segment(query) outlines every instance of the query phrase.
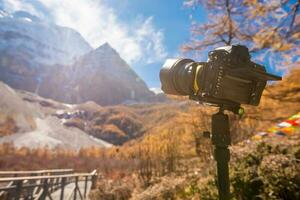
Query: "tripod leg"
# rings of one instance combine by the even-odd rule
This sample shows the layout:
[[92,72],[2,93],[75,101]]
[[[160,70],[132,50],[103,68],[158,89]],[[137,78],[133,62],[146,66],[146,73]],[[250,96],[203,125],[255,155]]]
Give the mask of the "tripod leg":
[[228,116],[223,113],[224,112],[220,112],[215,114],[212,116],[212,142],[215,147],[214,150],[214,157],[217,163],[218,186],[219,195],[219,199],[222,200],[226,200],[230,199],[230,193],[229,172],[228,163],[230,159],[230,152],[228,148],[231,142],[229,126],[229,121]]
[[218,180],[219,198],[221,200],[226,200],[230,199],[230,190],[229,175],[229,171],[228,162],[223,158],[216,158],[219,156],[228,156],[229,158],[229,150],[224,148],[225,149],[216,148],[215,151],[215,158],[217,161],[217,170]]

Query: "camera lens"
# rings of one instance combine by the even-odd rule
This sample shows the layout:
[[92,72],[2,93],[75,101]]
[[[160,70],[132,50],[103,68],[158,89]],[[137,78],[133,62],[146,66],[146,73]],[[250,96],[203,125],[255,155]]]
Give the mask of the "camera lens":
[[160,78],[162,86],[162,90],[167,94],[180,95],[189,95],[193,94],[193,87],[195,71],[197,64],[197,63],[190,59],[168,59],[163,66],[160,72]]

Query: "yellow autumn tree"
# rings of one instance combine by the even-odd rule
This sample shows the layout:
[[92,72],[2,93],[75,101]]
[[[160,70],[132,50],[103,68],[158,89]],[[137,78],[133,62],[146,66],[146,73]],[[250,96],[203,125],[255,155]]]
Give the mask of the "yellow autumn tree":
[[300,42],[300,22],[299,9],[300,1],[278,0],[279,1],[269,0],[258,1],[256,0],[185,0],[184,5],[190,8],[200,7],[204,7],[208,14],[206,23],[192,21],[191,31],[192,35],[190,42],[182,46],[183,51],[188,51],[197,52],[205,50],[211,50],[215,47],[240,43],[245,44],[249,47],[251,52],[256,53],[256,58],[269,63],[271,66],[283,69],[293,65],[299,65],[300,61],[299,56],[300,52],[299,46]]

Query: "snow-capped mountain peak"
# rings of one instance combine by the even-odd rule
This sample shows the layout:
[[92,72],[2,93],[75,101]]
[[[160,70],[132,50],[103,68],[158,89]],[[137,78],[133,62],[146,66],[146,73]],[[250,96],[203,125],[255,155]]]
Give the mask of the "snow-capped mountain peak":
[[13,12],[12,17],[16,19],[21,19],[32,22],[41,22],[41,20],[37,17],[25,11],[18,11],[14,13]]
[[23,11],[19,11],[10,16],[0,18],[0,53],[5,53],[13,54],[17,52],[21,54],[25,53],[29,55],[34,63],[46,65],[59,64],[71,64],[74,60],[74,59],[83,55],[92,50],[91,46],[87,43],[79,33],[72,29],[55,25],[40,21],[37,17]]
[[103,54],[118,55],[119,57],[119,55],[117,51],[107,42],[105,42],[105,43],[101,45],[93,51],[96,53],[101,54]]
[[120,56],[116,50],[109,44],[105,43],[94,50],[83,38],[79,33],[70,28],[58,26],[54,24],[45,22],[23,11],[19,11],[10,16],[0,18],[0,80],[15,88],[30,91],[45,97],[69,103],[79,103],[92,100],[102,105],[108,105],[117,104],[130,101],[143,101],[153,96],[146,85]]

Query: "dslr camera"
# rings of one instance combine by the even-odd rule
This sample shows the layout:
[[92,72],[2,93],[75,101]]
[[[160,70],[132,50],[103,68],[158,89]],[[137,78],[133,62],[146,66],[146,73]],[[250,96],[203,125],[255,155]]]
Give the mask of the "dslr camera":
[[208,62],[196,62],[193,60],[184,58],[178,59],[168,59],[165,63],[160,71],[160,79],[163,92],[167,94],[188,96],[192,99],[201,102],[221,106],[238,106],[241,104],[247,104],[257,106],[260,101],[262,93],[268,80],[281,80],[281,77],[267,73],[265,67],[252,61],[247,47],[240,45],[233,45],[218,48],[208,53]]

